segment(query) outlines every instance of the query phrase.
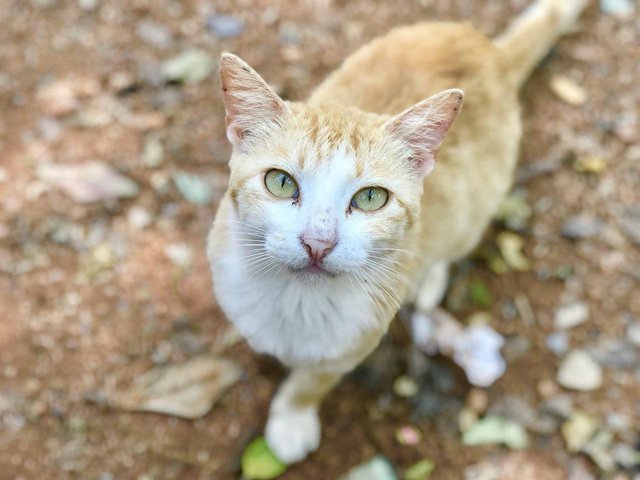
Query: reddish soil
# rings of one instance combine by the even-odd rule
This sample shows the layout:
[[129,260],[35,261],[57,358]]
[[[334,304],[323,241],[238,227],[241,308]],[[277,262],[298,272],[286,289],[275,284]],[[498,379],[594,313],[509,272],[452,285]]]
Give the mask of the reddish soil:
[[[156,64],[188,48],[199,47],[216,57],[226,49],[242,56],[287,99],[301,99],[353,50],[395,26],[428,19],[471,21],[489,35],[498,32],[528,3],[523,0],[474,2],[437,0],[386,2],[382,0],[232,1],[202,1],[98,0],[95,10],[82,9],[91,2],[57,1],[47,8],[6,0],[0,8],[0,174],[0,234],[0,479],[220,479],[239,478],[239,458],[247,442],[262,432],[270,397],[285,372],[270,359],[258,357],[241,341],[224,352],[247,371],[205,418],[189,421],[153,414],[123,412],[101,406],[98,394],[113,386],[125,386],[153,365],[159,350],[167,352],[163,361],[178,362],[210,348],[228,326],[213,297],[204,246],[216,203],[198,206],[185,201],[170,181],[174,171],[183,170],[224,181],[229,150],[224,135],[224,118],[215,74],[196,85],[167,85],[154,79]],[[590,307],[589,321],[568,332],[571,349],[624,338],[628,321],[640,318],[640,251],[625,232],[625,213],[632,204],[640,205],[640,88],[640,46],[638,20],[605,15],[592,6],[577,33],[562,40],[522,91],[525,128],[521,159],[522,167],[563,158],[601,157],[606,166],[598,173],[578,173],[570,160],[526,182],[527,198],[535,213],[523,235],[532,270],[495,275],[479,258],[466,263],[467,273],[489,287],[495,329],[509,338],[520,337],[531,342],[522,355],[509,363],[506,375],[487,391],[491,403],[506,395],[517,395],[536,405],[543,399],[545,381],[552,389],[559,360],[544,344],[553,327],[553,312],[560,303],[582,298]],[[469,388],[453,365],[441,359],[454,372],[455,384],[442,414],[432,418],[416,415],[413,403],[392,394],[393,373],[385,372],[372,384],[361,371],[349,377],[329,396],[322,410],[324,433],[321,448],[306,461],[289,469],[282,479],[336,479],[351,467],[378,453],[386,455],[399,472],[424,456],[436,460],[434,479],[460,479],[468,466],[506,451],[498,447],[465,447],[460,440],[455,418]],[[37,167],[45,162],[76,163],[101,158],[137,182],[141,188],[135,199],[81,206],[37,178]],[[638,366],[630,369],[605,368],[605,386],[592,393],[571,393],[576,407],[602,419],[614,412],[628,416],[631,427],[621,438],[631,442],[640,422]],[[38,93],[49,80],[91,78],[99,90],[79,99],[79,110],[52,121],[63,129],[56,135]],[[528,460],[563,473],[573,461],[558,431],[548,436],[534,435]],[[560,231],[565,218],[583,212],[597,216],[606,225],[596,237],[576,241],[563,238]],[[116,120],[89,122],[80,118],[102,96],[138,116],[135,127]],[[569,76],[587,90],[588,101],[581,107],[566,105],[551,92],[548,81],[558,73]],[[245,29],[238,37],[221,39],[205,27],[205,19],[214,9],[244,20]],[[163,24],[173,37],[165,48],[142,40],[135,30],[143,19]],[[164,144],[165,162],[150,169],[141,161],[145,136],[156,133]],[[183,272],[165,255],[166,245],[184,242],[193,252],[193,264]],[[394,433],[407,423],[417,426],[425,438],[416,446],[400,446]],[[132,227],[126,215],[136,205],[151,213],[150,225],[143,230]],[[515,296],[526,294],[536,318],[527,324],[513,307]],[[388,342],[404,371],[407,346],[391,338]],[[96,246],[108,244],[115,258],[103,263],[96,259]],[[118,74],[132,78],[124,91],[117,91]],[[562,279],[554,273],[569,266],[574,274]],[[468,305],[455,314],[463,316],[478,309]],[[487,234],[486,243],[491,246],[497,227]],[[631,479],[631,473],[619,471],[617,479]]]

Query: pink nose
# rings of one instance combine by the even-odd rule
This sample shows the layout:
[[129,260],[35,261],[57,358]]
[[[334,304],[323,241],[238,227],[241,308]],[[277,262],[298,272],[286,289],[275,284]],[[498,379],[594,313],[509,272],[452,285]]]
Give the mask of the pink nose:
[[329,254],[336,244],[334,241],[325,240],[321,240],[313,238],[307,238],[303,236],[301,240],[309,256],[313,263],[317,263]]

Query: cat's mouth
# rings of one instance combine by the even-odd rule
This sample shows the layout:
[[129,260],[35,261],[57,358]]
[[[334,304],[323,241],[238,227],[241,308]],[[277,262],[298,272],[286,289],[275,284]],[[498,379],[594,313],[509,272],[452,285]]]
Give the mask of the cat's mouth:
[[335,277],[335,274],[329,271],[320,263],[310,262],[307,266],[300,268],[296,268],[292,269],[296,274],[308,277],[311,276],[315,277],[320,276]]

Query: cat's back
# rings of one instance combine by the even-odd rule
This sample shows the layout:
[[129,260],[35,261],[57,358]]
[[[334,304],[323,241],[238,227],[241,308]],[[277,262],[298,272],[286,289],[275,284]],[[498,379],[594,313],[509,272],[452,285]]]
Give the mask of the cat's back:
[[309,104],[337,103],[354,106],[365,111],[382,114],[395,114],[433,94],[448,88],[462,88],[465,92],[465,111],[497,94],[500,88],[514,90],[506,81],[499,51],[490,39],[470,26],[462,23],[436,22],[426,22],[396,28],[384,36],[375,39],[355,52],[316,89],[310,97]]

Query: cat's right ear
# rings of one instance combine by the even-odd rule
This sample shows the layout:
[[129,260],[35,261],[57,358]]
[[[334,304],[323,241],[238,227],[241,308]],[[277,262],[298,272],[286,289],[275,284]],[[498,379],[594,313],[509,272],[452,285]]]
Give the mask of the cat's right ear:
[[282,124],[284,118],[289,112],[289,107],[257,73],[245,62],[235,55],[228,53],[223,53],[220,62],[220,75],[222,92],[226,113],[227,136],[234,147],[241,149],[247,139],[268,133],[271,129]]
[[384,129],[393,136],[403,141],[410,151],[409,160],[411,166],[421,178],[429,174],[435,166],[436,155],[449,129],[460,111],[463,101],[464,93],[458,89],[449,89],[434,95],[418,103],[391,119],[384,125]]

